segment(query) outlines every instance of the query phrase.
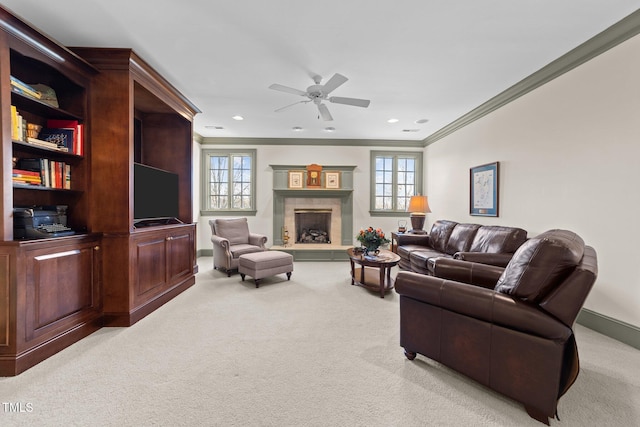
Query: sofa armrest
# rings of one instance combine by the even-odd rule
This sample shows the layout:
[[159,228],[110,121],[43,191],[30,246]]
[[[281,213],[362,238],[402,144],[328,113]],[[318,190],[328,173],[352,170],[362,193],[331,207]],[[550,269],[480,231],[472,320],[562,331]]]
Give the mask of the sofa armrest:
[[403,234],[397,234],[397,242],[398,246],[407,245],[419,245],[429,247],[431,247],[430,243],[430,239],[428,234],[418,234],[407,233]]
[[249,244],[257,246],[259,246],[264,249],[267,241],[267,236],[265,235],[254,233],[250,233],[249,236]]
[[475,252],[458,252],[454,254],[454,259],[457,259],[466,261],[479,263],[492,265],[502,267],[506,267],[509,262],[513,256],[513,253],[497,253]]
[[437,277],[483,287],[490,289],[494,288],[504,269],[498,266],[471,262],[455,259],[441,257],[430,260],[433,266],[432,271],[433,275]]
[[571,329],[555,318],[549,315],[537,306],[530,304],[508,295],[496,292],[490,289],[430,276],[410,272],[400,271],[397,276],[394,289],[403,297],[407,297],[437,307],[466,316],[514,330],[553,340],[563,341],[569,338],[572,333]]

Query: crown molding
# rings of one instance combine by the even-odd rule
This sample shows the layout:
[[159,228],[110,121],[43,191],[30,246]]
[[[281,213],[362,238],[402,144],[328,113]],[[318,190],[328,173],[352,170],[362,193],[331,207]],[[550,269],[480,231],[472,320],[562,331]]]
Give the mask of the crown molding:
[[445,137],[492,112],[500,108],[522,96],[586,62],[640,33],[640,9],[628,16],[547,65],[489,100],[478,107],[427,137],[423,141],[425,147]]
[[276,145],[299,146],[368,146],[391,147],[404,147],[423,148],[425,143],[421,140],[389,140],[367,139],[332,139],[310,138],[234,138],[212,137],[202,137],[200,141],[201,145]]

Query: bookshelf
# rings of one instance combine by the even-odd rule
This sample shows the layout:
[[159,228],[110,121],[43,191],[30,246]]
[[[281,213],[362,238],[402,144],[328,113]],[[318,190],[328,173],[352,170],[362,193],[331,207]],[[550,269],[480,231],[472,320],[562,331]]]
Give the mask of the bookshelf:
[[[91,224],[103,233],[103,262],[110,267],[103,272],[105,324],[111,326],[130,326],[195,283],[196,261],[192,197],[193,117],[200,111],[172,85],[131,49],[73,47],[73,51],[85,59],[101,72],[93,78],[90,99],[92,107],[90,116],[92,149],[91,154],[92,182],[90,198],[91,202]],[[139,163],[177,175],[178,183],[177,220],[169,223],[149,222],[153,226],[140,228],[135,227],[134,202],[134,163]]]
[[[90,209],[91,146],[89,134],[84,137],[84,152],[63,151],[56,146],[49,148],[29,143],[24,131],[16,133],[18,113],[21,124],[28,123],[46,128],[50,120],[74,121],[89,129],[89,95],[92,79],[98,72],[92,65],[0,6],[0,124],[2,135],[0,158],[1,190],[0,208],[0,376],[16,375],[96,330],[102,325],[101,253],[100,247],[101,237],[92,224]],[[15,237],[13,207],[55,206],[66,205],[68,225],[79,233],[72,236],[38,239],[19,239]],[[32,165],[19,176],[32,172],[42,175],[38,164],[45,164],[49,173],[64,179],[58,184],[43,185],[41,180],[14,177],[16,165]],[[56,93],[55,103],[51,98],[38,98],[28,91],[17,90],[16,79],[26,85],[44,85]]]

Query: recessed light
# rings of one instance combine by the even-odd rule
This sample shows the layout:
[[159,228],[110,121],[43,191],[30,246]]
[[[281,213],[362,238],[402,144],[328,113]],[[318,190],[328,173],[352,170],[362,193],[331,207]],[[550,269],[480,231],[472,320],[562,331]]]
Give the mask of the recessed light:
[[395,118],[391,118],[386,121],[389,123],[396,123],[400,120]]
[[416,124],[423,124],[428,122],[430,120],[426,119],[420,119],[415,121]]
[[327,132],[334,132],[335,130],[335,128],[333,127],[327,127],[323,129]]
[[292,130],[298,132],[302,131],[304,129],[301,127],[295,126],[297,127],[293,127]]
[[243,117],[239,115],[236,115],[232,117],[234,120],[240,121],[245,119]]

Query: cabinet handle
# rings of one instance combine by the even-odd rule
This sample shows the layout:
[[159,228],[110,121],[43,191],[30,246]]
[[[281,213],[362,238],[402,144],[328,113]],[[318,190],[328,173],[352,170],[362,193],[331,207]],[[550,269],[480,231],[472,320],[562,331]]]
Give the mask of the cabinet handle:
[[173,237],[169,236],[167,238],[166,236],[166,241],[170,241],[174,239]]
[[96,251],[100,250],[100,246],[95,246],[93,249]]

